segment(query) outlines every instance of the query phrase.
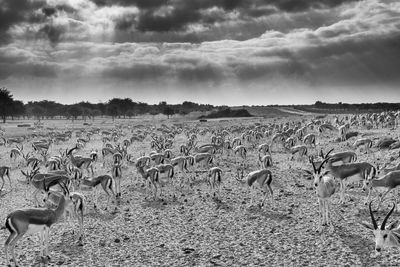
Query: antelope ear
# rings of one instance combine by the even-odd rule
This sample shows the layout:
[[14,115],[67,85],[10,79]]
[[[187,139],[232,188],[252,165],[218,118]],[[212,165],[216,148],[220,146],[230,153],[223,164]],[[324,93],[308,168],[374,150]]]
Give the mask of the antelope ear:
[[329,174],[329,169],[327,172],[326,170],[323,174],[324,177],[326,175]]
[[364,222],[360,222],[359,224],[366,228],[371,229],[369,230],[374,230],[374,227],[369,223],[362,221]]
[[27,175],[22,169],[21,172],[24,176],[28,176]]
[[391,223],[385,228],[388,230],[392,230],[399,226],[399,221],[395,221]]

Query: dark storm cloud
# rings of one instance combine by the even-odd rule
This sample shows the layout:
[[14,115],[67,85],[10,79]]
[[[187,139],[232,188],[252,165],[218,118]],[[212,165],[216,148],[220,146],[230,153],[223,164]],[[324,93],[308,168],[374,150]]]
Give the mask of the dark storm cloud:
[[165,16],[161,15],[155,15],[154,11],[146,11],[141,14],[138,20],[137,29],[144,32],[149,31],[165,32],[166,31],[178,31],[183,30],[185,26],[189,23],[193,23],[199,21],[201,17],[199,12],[193,9],[176,8],[169,14]]
[[[214,22],[227,22],[232,19],[227,18],[226,14],[233,11],[237,12],[238,18],[246,19],[249,24],[252,19],[270,15],[275,13],[286,12],[302,12],[312,10],[328,9],[349,2],[359,1],[357,0],[257,0],[247,1],[243,0],[172,0],[168,1],[160,0],[119,0],[115,1],[107,0],[91,0],[99,6],[109,6],[113,5],[130,6],[135,6],[139,8],[140,12],[138,19],[131,16],[127,18],[119,18],[116,24],[116,30],[131,30],[135,28],[142,32],[149,32],[185,31],[188,25],[195,23],[203,24],[204,26],[215,27]],[[223,11],[218,13],[210,11],[211,8],[219,8]],[[168,9],[167,13],[162,11],[163,8]]]
[[97,5],[100,6],[109,6],[113,5],[128,6],[136,6],[140,8],[152,8],[159,7],[165,5],[170,1],[168,0],[90,0],[93,2]]
[[7,32],[11,26],[23,22],[35,22],[40,21],[40,16],[39,18],[33,14],[33,11],[40,8],[45,5],[45,0],[32,1],[26,0],[0,0],[0,43],[6,42],[10,40],[10,36]]
[[48,17],[49,17],[53,15],[57,12],[57,9],[54,7],[50,6],[46,6],[42,8],[42,12]]

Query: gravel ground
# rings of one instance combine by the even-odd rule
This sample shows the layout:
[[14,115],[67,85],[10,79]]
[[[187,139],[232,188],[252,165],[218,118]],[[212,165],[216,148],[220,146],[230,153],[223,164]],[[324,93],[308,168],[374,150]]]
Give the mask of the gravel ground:
[[[357,187],[347,190],[348,201],[341,206],[338,193],[332,199],[332,215],[333,227],[327,228],[321,233],[316,232],[318,220],[318,206],[315,191],[311,186],[311,180],[305,179],[303,169],[312,169],[307,161],[289,161],[289,155],[278,149],[273,155],[274,165],[271,169],[273,175],[274,205],[269,198],[262,210],[258,206],[248,207],[250,197],[247,188],[236,181],[236,160],[234,156],[224,156],[216,161],[223,170],[223,186],[219,200],[210,198],[207,184],[203,181],[206,173],[194,172],[195,180],[192,186],[178,190],[178,199],[166,195],[163,201],[145,200],[144,188],[139,184],[132,183],[132,178],[138,177],[132,165],[123,169],[122,200],[113,212],[104,210],[106,202],[105,195],[100,200],[100,210],[93,210],[91,200],[91,194],[86,192],[89,201],[85,219],[85,234],[83,246],[79,246],[76,234],[70,226],[62,221],[52,227],[50,238],[51,261],[44,266],[399,266],[399,249],[389,249],[380,254],[374,253],[373,233],[362,227],[358,222],[370,220],[368,211],[364,203],[367,194]],[[20,183],[15,179],[23,179],[16,162],[10,162],[8,154],[10,148],[2,146],[0,150],[1,156],[0,165],[11,165],[14,190],[0,198],[0,221],[4,222],[7,214],[16,209],[34,207],[31,194],[33,190],[25,184]],[[21,266],[40,266],[38,236],[25,236],[18,242],[16,250]],[[319,146],[326,150],[335,147],[335,151],[349,149],[346,142],[341,144],[335,143],[332,137],[318,140]],[[150,152],[149,138],[143,143],[135,143],[128,149],[136,157],[143,151]],[[398,151],[376,151],[377,161],[384,162],[395,156],[393,164],[398,162]],[[246,173],[257,169],[257,152],[250,149]],[[102,144],[99,136],[95,136],[85,149],[78,154],[87,154],[93,148],[101,148]],[[72,147],[77,138],[73,137],[67,144],[53,145],[51,154],[57,154],[59,148]],[[399,136],[399,131],[380,130],[373,131],[374,136],[388,135]],[[389,209],[391,195],[376,216],[382,218]],[[173,152],[177,153],[177,146],[185,141],[182,135],[176,137]],[[96,174],[108,173],[100,161],[96,166]],[[5,241],[8,235],[8,230],[1,230],[0,240]],[[0,266],[5,266],[5,254],[0,250]],[[201,137],[200,143],[206,143],[210,135]],[[359,152],[359,160],[365,160],[367,156]],[[395,211],[390,220],[400,217]],[[237,121],[228,121],[224,124],[240,123]],[[257,201],[263,198],[259,192]],[[179,172],[176,179],[183,178]],[[215,127],[218,122],[209,126]]]

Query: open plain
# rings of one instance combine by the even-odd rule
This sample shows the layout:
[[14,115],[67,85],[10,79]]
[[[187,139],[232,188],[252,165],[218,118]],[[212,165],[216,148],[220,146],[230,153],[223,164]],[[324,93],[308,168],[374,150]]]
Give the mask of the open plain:
[[[93,192],[82,191],[87,199],[84,221],[84,233],[82,242],[78,241],[76,219],[73,226],[62,220],[50,229],[50,262],[38,256],[40,249],[37,235],[25,236],[17,243],[16,252],[21,266],[118,266],[396,266],[400,264],[398,249],[388,249],[379,254],[374,251],[373,232],[359,225],[361,221],[370,221],[368,208],[364,203],[367,194],[356,184],[347,190],[345,203],[339,205],[339,193],[332,197],[331,218],[333,225],[317,232],[319,218],[318,203],[313,182],[304,170],[313,170],[306,157],[291,160],[291,156],[283,146],[273,144],[271,153],[274,164],[269,168],[272,174],[273,203],[269,195],[263,208],[259,206],[263,194],[258,190],[253,206],[249,207],[250,197],[248,188],[236,179],[238,166],[243,166],[245,174],[259,169],[257,144],[266,143],[271,144],[271,136],[263,136],[260,140],[245,142],[248,157],[244,160],[231,152],[216,153],[212,165],[222,168],[222,183],[219,196],[213,198],[207,183],[207,170],[197,166],[188,167],[190,179],[180,183],[184,176],[178,169],[175,173],[172,186],[166,184],[161,197],[154,199],[152,194],[146,194],[145,185],[136,169],[134,160],[123,160],[122,167],[121,198],[106,207],[106,194],[101,191],[97,209],[93,205]],[[110,142],[113,146],[140,134],[145,136],[142,141],[133,141],[127,148],[127,153],[133,159],[150,154],[152,137],[170,135],[173,142],[171,148],[173,157],[180,155],[180,144],[187,144],[189,133],[196,133],[198,146],[209,143],[217,133],[227,129],[226,140],[231,140],[248,131],[276,124],[311,121],[311,116],[289,116],[284,118],[264,119],[229,119],[200,123],[196,121],[174,120],[116,120],[100,119],[93,122],[91,126],[84,126],[80,120],[73,124],[65,121],[44,121],[44,128],[31,131],[18,129],[12,124],[2,126],[6,137],[26,136],[23,146],[23,152],[33,152],[32,142],[49,137],[49,133],[59,133],[71,130],[73,135],[68,140],[51,144],[48,154],[53,155],[74,147],[80,137],[92,131],[89,141],[75,153],[88,156],[93,149],[99,151],[99,158],[94,164],[94,175],[111,174],[111,164],[108,160],[103,167],[103,158],[100,151],[104,147],[101,131],[118,132],[117,138]],[[34,207],[32,195],[33,187],[27,183],[20,170],[29,170],[22,158],[10,159],[10,150],[14,145],[2,145],[0,149],[0,165],[11,166],[12,189],[6,180],[0,200],[0,221],[4,224],[7,214],[17,209]],[[337,151],[350,150],[355,138],[338,143],[336,134],[320,135],[312,128],[308,132],[317,134],[316,149],[310,148],[307,155],[317,155],[320,149]],[[373,164],[388,162],[392,165],[399,163],[398,150],[390,150],[373,148],[375,159],[363,152],[357,152],[359,162],[365,160]],[[399,137],[400,130],[382,128],[367,130],[360,127],[356,130],[374,140],[384,136]],[[392,202],[388,196],[376,216],[382,219],[388,211]],[[6,265],[4,251],[0,250],[0,265]],[[5,241],[8,235],[8,230],[1,230],[0,240]],[[400,215],[395,211],[390,220],[397,220]],[[40,170],[45,172],[44,163],[40,163]]]

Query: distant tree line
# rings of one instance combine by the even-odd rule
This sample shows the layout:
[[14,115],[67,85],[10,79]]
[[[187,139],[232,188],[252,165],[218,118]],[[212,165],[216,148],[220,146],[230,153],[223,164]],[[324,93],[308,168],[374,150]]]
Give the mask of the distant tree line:
[[41,101],[30,101],[26,104],[19,100],[15,100],[10,92],[6,87],[0,88],[0,115],[4,123],[7,118],[15,119],[13,117],[35,118],[39,120],[44,119],[57,119],[64,118],[74,120],[81,116],[85,120],[94,118],[100,116],[110,116],[113,118],[131,118],[135,116],[146,114],[154,115],[163,114],[169,117],[175,114],[185,115],[194,111],[211,111],[215,106],[194,103],[186,101],[181,104],[171,105],[164,101],[154,105],[141,102],[135,102],[129,98],[114,98],[105,103],[99,103],[95,104],[87,102],[82,102],[70,105],[66,105],[52,101],[45,100]]

